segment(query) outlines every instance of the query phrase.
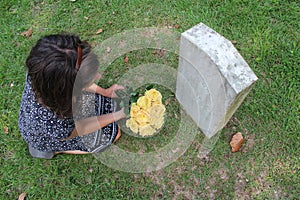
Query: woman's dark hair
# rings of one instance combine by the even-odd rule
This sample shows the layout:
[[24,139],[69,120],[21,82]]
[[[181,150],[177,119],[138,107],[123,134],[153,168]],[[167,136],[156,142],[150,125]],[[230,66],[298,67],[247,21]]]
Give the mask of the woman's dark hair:
[[91,53],[91,46],[86,42],[80,40],[78,36],[58,34],[59,35],[51,35],[41,38],[32,49],[26,61],[26,65],[28,72],[28,77],[31,82],[31,85],[38,101],[56,113],[59,117],[72,117],[72,101],[74,96],[79,95],[82,89],[92,81],[97,71],[99,65],[96,54]]

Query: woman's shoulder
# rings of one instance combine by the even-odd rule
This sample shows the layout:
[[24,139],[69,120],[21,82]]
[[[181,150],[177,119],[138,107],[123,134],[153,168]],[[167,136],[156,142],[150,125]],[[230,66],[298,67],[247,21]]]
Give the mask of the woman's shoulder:
[[73,119],[69,117],[60,117],[55,114],[55,112],[50,109],[39,102],[38,101],[34,92],[32,88],[30,78],[26,77],[26,79],[23,93],[21,101],[21,106],[20,110],[25,113],[27,113],[26,116],[31,116],[30,118],[44,121],[47,120],[55,121],[60,123],[64,123],[65,122],[69,123],[73,121]]

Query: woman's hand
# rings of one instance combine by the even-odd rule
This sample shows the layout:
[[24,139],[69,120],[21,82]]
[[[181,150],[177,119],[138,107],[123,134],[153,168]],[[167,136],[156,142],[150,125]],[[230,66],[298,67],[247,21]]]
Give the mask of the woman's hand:
[[112,85],[110,88],[105,89],[104,96],[112,98],[118,98],[117,94],[115,93],[117,90],[121,90],[126,89],[122,86],[117,84]]
[[120,117],[118,120],[122,119],[127,117],[125,113],[124,108],[122,108],[118,111],[117,112],[119,113],[119,117]]
[[99,94],[107,97],[114,98],[118,98],[117,93],[116,95],[115,91],[120,90],[126,89],[123,86],[115,84],[110,87],[111,88],[103,89],[103,88],[99,86],[94,83],[93,84],[86,88],[85,87],[85,91],[87,91]]

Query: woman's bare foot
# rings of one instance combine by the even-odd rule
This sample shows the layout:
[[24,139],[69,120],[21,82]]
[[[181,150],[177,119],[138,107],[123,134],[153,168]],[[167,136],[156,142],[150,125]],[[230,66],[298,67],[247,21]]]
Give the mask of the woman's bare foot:
[[54,154],[56,155],[59,154],[90,154],[91,152],[82,151],[78,150],[70,150],[68,151],[55,152]]
[[113,142],[114,143],[121,137],[121,133],[119,125],[118,128],[118,132]]

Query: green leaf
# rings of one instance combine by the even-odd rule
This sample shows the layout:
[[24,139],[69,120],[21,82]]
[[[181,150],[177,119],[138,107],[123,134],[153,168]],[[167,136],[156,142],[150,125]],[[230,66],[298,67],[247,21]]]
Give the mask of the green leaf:
[[146,91],[147,90],[153,89],[154,85],[155,84],[150,84],[146,87]]
[[139,97],[138,95],[134,96],[131,96],[130,100],[130,104],[133,103],[137,102],[137,101]]
[[137,92],[132,92],[130,96],[133,97],[138,97],[139,95],[139,93]]

